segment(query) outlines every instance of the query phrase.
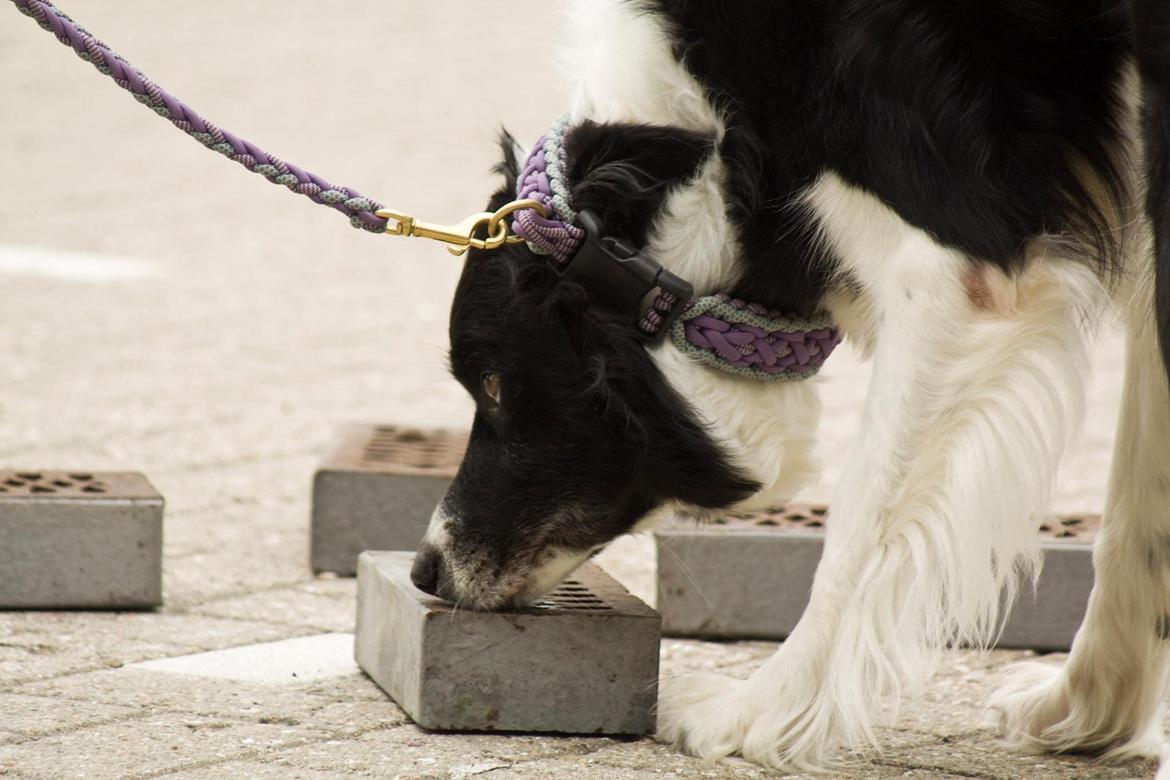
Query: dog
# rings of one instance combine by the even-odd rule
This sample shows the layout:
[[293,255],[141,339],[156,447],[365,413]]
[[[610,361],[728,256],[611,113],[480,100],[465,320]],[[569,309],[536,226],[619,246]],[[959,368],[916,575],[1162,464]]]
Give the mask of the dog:
[[[575,213],[594,215],[614,248],[691,285],[696,296],[721,293],[800,320],[824,315],[871,359],[873,372],[863,423],[835,494],[822,558],[803,619],[775,654],[745,682],[712,675],[664,681],[658,713],[660,738],[705,759],[737,754],[767,767],[825,768],[844,750],[874,746],[879,710],[929,676],[941,648],[957,642],[986,646],[1002,621],[1001,602],[1038,571],[1037,535],[1059,460],[1080,419],[1092,329],[1114,311],[1126,328],[1125,389],[1104,524],[1093,555],[1097,582],[1066,667],[1029,664],[1013,669],[992,702],[1008,745],[1027,751],[1096,751],[1113,758],[1157,753],[1170,653],[1170,38],[1170,9],[1151,0],[731,0],[598,0],[574,3],[563,67],[574,88],[562,140],[564,186]],[[618,535],[648,528],[665,515],[775,506],[813,476],[818,400],[813,380],[761,381],[711,367],[669,339],[652,337],[600,287],[563,272],[530,245],[510,245],[468,257],[450,311],[451,370],[477,403],[467,456],[428,528],[412,574],[418,587],[473,609],[494,609],[535,600]],[[506,136],[494,211],[515,197],[526,151]]]

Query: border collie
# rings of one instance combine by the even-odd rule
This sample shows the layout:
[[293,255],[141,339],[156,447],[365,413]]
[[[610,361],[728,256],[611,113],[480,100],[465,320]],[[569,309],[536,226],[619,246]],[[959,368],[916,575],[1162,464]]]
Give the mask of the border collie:
[[[744,682],[713,675],[665,681],[659,707],[659,737],[703,758],[737,754],[773,767],[823,768],[843,749],[871,747],[882,706],[925,680],[942,648],[956,642],[986,645],[1001,625],[1001,599],[1038,570],[1037,536],[1059,459],[1080,419],[1092,329],[1112,310],[1126,327],[1125,388],[1104,524],[1094,555],[1097,584],[1065,668],[1032,663],[1013,669],[992,702],[1009,745],[1031,751],[1099,751],[1116,758],[1157,752],[1170,655],[1170,404],[1170,5],[1149,0],[598,0],[574,3],[564,69],[574,84],[563,171],[575,208],[596,213],[610,234],[692,284],[697,296],[721,292],[802,318],[824,312],[873,362],[863,423],[835,494],[824,553],[803,619],[777,653]],[[472,608],[492,609],[537,598],[616,536],[647,527],[667,513],[767,507],[787,500],[811,476],[819,405],[814,381],[760,381],[717,370],[631,326],[630,318],[522,244],[469,254],[450,313],[451,370],[477,403],[468,455],[428,529],[413,575],[418,586]],[[523,150],[505,138],[502,186],[489,208],[512,200]],[[1122,356],[1097,370],[1122,371]]]

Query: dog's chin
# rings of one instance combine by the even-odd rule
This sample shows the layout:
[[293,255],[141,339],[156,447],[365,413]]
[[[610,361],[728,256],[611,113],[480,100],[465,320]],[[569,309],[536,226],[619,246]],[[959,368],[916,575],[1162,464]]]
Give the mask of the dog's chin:
[[554,549],[542,556],[542,563],[524,572],[515,572],[502,576],[494,582],[485,584],[473,583],[471,587],[463,587],[459,593],[452,593],[443,588],[438,595],[462,609],[487,612],[527,608],[535,605],[557,588],[561,582],[593,554],[596,550],[573,551]]
[[488,589],[456,594],[448,592],[439,592],[438,597],[454,605],[457,609],[481,612],[502,612],[530,607],[539,602],[544,593],[532,590],[512,591]]

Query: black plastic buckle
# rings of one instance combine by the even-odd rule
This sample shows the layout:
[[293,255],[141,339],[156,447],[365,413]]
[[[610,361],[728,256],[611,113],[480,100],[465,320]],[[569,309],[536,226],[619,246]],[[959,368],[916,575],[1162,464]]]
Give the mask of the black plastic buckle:
[[[642,253],[639,249],[620,239],[605,235],[604,227],[598,216],[589,210],[578,213],[578,221],[585,231],[585,240],[566,267],[558,269],[562,276],[582,285],[594,301],[621,314],[629,313],[632,317],[632,325],[640,332],[656,341],[664,337],[688,300],[693,297],[693,286]],[[647,295],[656,289],[674,295],[677,300],[669,313],[662,314],[663,321],[656,334],[646,334],[637,326],[645,311],[644,301]]]

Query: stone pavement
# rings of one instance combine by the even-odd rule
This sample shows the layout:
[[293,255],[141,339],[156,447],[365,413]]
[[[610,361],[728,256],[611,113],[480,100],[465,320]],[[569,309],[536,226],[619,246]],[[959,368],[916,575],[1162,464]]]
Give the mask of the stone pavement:
[[[306,563],[310,474],[336,422],[356,420],[455,425],[469,420],[470,404],[443,371],[446,309],[459,267],[440,247],[375,237],[350,229],[341,216],[291,196],[207,152],[137,105],[5,3],[0,6],[0,138],[6,187],[0,190],[0,267],[4,324],[0,338],[0,463],[27,468],[143,469],[166,496],[165,607],[155,613],[0,613],[0,775],[19,777],[581,777],[753,777],[758,771],[738,764],[705,765],[644,740],[427,734],[412,726],[371,682],[351,670],[264,682],[193,676],[134,666],[137,662],[353,629],[354,582],[310,577]],[[556,4],[493,5],[472,0],[339,6],[303,0],[161,4],[141,0],[95,3],[61,2],[67,10],[141,69],[220,124],[333,181],[440,222],[480,208],[493,184],[494,132],[501,122],[531,140],[562,107],[548,39],[526,33],[518,44],[510,20],[524,17],[535,31],[553,22]],[[852,759],[843,777],[1148,777],[1147,763],[1103,768],[1084,758],[1022,757],[1004,753],[981,720],[980,706],[1006,664],[1023,654],[954,652],[921,699],[906,704],[882,756]],[[1100,507],[1119,378],[1107,375],[1094,383],[1085,434],[1062,479],[1056,508],[1082,511]],[[866,369],[848,351],[826,371],[825,480],[808,497],[826,499],[857,418]],[[745,676],[772,644],[664,641],[664,673],[713,668]],[[604,555],[602,563],[644,597],[652,583],[652,549],[645,539],[625,539]],[[1107,333],[1099,349],[1116,354],[1119,341]]]

